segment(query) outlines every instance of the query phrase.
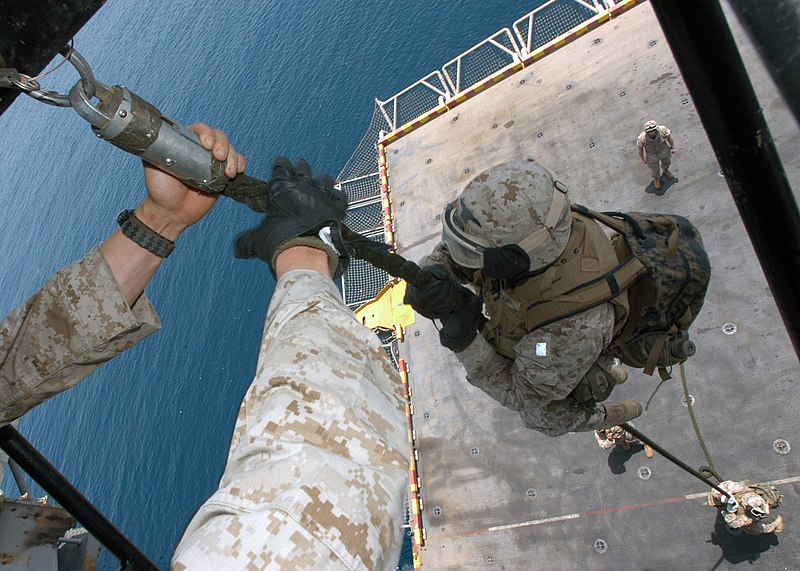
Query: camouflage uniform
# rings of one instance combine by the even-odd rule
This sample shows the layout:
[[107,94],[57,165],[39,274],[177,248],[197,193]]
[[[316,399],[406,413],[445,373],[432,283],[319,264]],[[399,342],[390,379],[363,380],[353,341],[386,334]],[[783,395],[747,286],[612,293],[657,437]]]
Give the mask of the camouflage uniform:
[[[229,460],[218,491],[203,505],[191,522],[174,556],[174,569],[241,569],[250,568],[333,569],[394,569],[400,551],[407,471],[405,426],[400,384],[375,336],[359,324],[342,302],[332,281],[313,271],[295,271],[285,274],[276,287],[268,315],[256,377],[243,402],[231,444]],[[144,294],[131,309],[125,302],[99,248],[55,274],[29,301],[11,313],[0,325],[0,422],[8,423],[37,404],[79,382],[95,368],[159,328],[159,320]]]
[[[619,444],[627,451],[632,443],[640,442],[633,435],[618,426],[617,426],[606,429],[596,430],[595,433],[595,438],[601,449],[608,449],[617,444]],[[630,425],[635,427],[632,422]]]
[[132,346],[160,327],[160,323],[153,307],[144,293],[131,309],[125,301],[99,248],[94,248],[84,258],[69,265],[50,277],[41,289],[24,304],[12,311],[0,325],[0,424],[7,424],[42,402],[76,384],[103,363]]
[[782,497],[774,487],[759,483],[751,485],[749,481],[725,481],[718,484],[721,488],[732,495],[738,503],[736,511],[728,511],[726,502],[722,502],[722,494],[715,489],[708,493],[708,504],[720,508],[720,513],[728,526],[733,529],[740,529],[751,535],[757,535],[782,532],[784,528],[782,516],[771,514],[769,509],[776,509],[780,504]]
[[332,281],[313,271],[298,270],[286,273],[278,282],[268,312],[256,376],[242,404],[233,435],[227,466],[218,490],[196,513],[177,549],[173,561],[174,569],[395,569],[401,545],[407,463],[401,386],[375,335],[359,324],[343,303]]
[[656,179],[661,175],[661,169],[668,170],[671,164],[671,148],[667,140],[672,132],[665,126],[659,124],[656,128],[657,134],[654,138],[649,138],[644,130],[637,138],[637,147],[644,150],[645,159],[650,170],[653,178]]
[[[614,311],[610,303],[603,304],[539,328],[522,338],[514,348],[516,359],[512,360],[502,356],[479,334],[464,351],[455,354],[466,370],[468,382],[482,390],[503,406],[519,412],[527,427],[554,437],[573,431],[587,431],[595,429],[606,419],[603,412],[591,413],[570,394],[595,362],[606,370],[610,370],[613,358],[601,354],[613,339]],[[474,287],[481,282],[463,268],[456,266],[441,243],[431,255],[422,260],[421,265],[442,264],[462,283],[471,283]]]

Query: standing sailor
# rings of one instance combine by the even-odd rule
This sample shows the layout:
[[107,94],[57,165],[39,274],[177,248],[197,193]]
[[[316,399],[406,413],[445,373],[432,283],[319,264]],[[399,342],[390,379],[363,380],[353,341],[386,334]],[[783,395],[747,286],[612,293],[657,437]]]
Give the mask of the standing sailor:
[[644,124],[644,129],[637,138],[637,152],[642,163],[648,166],[651,172],[655,189],[659,190],[662,186],[660,178],[662,174],[668,179],[673,179],[674,176],[669,169],[671,162],[671,155],[675,153],[674,144],[670,129],[663,125],[658,125],[656,121],[650,120]]

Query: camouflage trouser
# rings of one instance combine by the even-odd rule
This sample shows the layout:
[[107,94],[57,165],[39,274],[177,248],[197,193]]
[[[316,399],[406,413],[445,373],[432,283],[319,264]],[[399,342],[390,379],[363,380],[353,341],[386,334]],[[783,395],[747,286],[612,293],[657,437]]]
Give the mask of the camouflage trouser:
[[648,156],[647,163],[648,167],[650,168],[651,174],[654,179],[658,178],[663,170],[668,170],[670,166],[671,162],[671,153],[669,152],[658,158],[655,162],[651,162],[650,158]]
[[332,281],[313,271],[292,271],[283,276],[276,287],[268,314],[255,378],[242,403],[232,438],[228,462],[218,490],[206,501],[190,523],[174,555],[173,569],[395,569],[399,556],[406,491],[408,446],[401,383],[374,334],[360,325],[342,302]]

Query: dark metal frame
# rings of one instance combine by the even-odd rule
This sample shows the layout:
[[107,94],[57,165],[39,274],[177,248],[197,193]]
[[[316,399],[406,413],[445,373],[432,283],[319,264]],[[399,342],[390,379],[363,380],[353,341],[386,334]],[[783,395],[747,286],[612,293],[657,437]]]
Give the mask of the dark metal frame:
[[11,425],[0,427],[0,447],[51,496],[72,515],[101,543],[115,556],[121,560],[121,569],[128,570],[158,571],[158,568],[52,465]]
[[[800,356],[800,297],[796,294],[797,278],[800,274],[800,213],[758,101],[722,9],[718,1],[652,0],[653,8],[696,107],[742,219],[752,242],[796,353]],[[750,0],[749,5],[758,4],[758,10],[766,3]],[[782,49],[795,49],[796,41]],[[770,72],[774,77],[775,71],[767,60]],[[741,0],[736,3],[741,6],[749,2]],[[795,41],[800,29],[794,29]]]

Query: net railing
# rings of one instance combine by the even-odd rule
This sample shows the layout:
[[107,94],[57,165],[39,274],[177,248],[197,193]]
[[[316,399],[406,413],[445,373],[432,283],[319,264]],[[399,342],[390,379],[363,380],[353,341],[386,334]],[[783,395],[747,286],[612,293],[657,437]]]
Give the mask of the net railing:
[[[345,304],[351,309],[355,310],[361,305],[372,300],[389,280],[389,275],[383,270],[376,268],[366,261],[358,259],[352,259],[349,267],[342,277],[342,291]],[[376,242],[384,242],[384,236],[383,232],[365,233],[366,238]]]
[[[345,222],[352,230],[366,235],[371,240],[385,242],[383,213],[378,162],[378,143],[386,133],[394,131],[444,104],[491,76],[516,65],[536,50],[601,13],[616,6],[615,0],[548,0],[514,22],[511,28],[505,27],[448,62],[440,70],[436,70],[384,101],[376,100],[369,126],[357,147],[337,177],[340,188],[348,194],[350,204]],[[346,304],[354,309],[375,297],[391,277],[361,260],[353,260],[341,281]]]
[[380,196],[380,181],[378,173],[374,173],[341,182],[340,185],[341,190],[345,191],[349,200],[349,204],[354,205],[362,201]]
[[348,210],[344,219],[344,224],[351,230],[363,234],[370,234],[382,229],[384,224],[383,208],[379,197],[375,199],[370,199],[359,204],[351,206]]
[[445,82],[445,78],[441,72],[436,70],[392,97],[384,103],[376,99],[376,105],[382,113],[389,126],[389,130],[393,130],[402,125],[413,120],[428,111],[436,107],[440,101],[449,98],[452,93]]
[[513,28],[521,49],[521,54],[526,55],[534,51],[564,33],[572,29],[598,14],[606,8],[580,0],[551,0],[514,22]]
[[382,132],[393,130],[376,103],[368,128],[360,142],[342,169],[337,178],[342,183],[365,176],[378,174],[378,163],[377,144]]
[[436,70],[384,101],[376,99],[372,117],[363,138],[340,172],[337,180],[348,181],[372,174],[377,176],[377,144],[382,132],[391,132],[436,108],[442,101],[446,103],[462,92],[518,61],[548,42],[569,31],[615,5],[613,0],[549,0],[514,22],[512,28],[503,28],[445,64],[441,70]]
[[520,59],[521,53],[511,32],[508,28],[503,28],[492,36],[484,40],[444,65],[443,69],[453,96],[457,95],[493,74],[501,71],[517,63]]

